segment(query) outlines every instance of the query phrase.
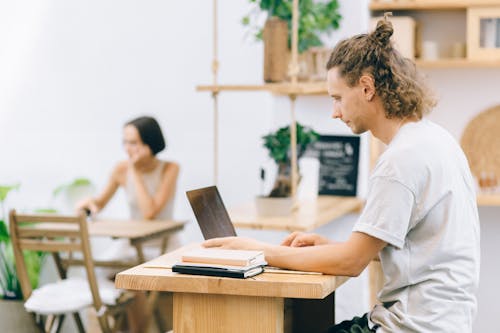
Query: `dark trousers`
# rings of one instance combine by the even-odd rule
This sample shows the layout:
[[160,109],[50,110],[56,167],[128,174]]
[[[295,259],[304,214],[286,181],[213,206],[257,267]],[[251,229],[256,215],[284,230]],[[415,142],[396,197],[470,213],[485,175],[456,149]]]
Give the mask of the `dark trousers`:
[[347,320],[340,323],[329,328],[325,333],[367,333],[376,332],[376,329],[369,329],[368,323],[367,314],[365,314],[361,317],[355,317],[351,320]]

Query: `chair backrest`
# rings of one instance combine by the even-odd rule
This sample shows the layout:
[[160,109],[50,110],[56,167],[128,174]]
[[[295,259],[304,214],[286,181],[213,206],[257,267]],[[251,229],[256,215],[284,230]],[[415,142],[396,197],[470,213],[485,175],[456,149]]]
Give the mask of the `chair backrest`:
[[103,305],[98,289],[91,253],[86,219],[83,211],[80,215],[70,216],[66,216],[50,214],[19,214],[14,210],[10,210],[10,216],[9,225],[16,265],[16,269],[21,286],[24,300],[26,300],[30,297],[32,290],[29,280],[25,260],[22,251],[27,250],[50,252],[52,253],[56,262],[61,278],[65,278],[65,271],[62,270],[60,253],[67,253],[80,252],[81,251],[89,285],[93,299],[95,310],[99,311]]

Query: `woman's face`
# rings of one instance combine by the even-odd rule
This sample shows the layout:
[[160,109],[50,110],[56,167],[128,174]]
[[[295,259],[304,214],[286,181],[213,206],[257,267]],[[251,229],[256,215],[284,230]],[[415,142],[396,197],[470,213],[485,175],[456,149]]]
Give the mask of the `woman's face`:
[[129,158],[137,161],[142,158],[152,156],[152,153],[148,145],[145,145],[142,141],[139,132],[135,126],[131,125],[124,126],[123,137],[123,145],[126,152]]

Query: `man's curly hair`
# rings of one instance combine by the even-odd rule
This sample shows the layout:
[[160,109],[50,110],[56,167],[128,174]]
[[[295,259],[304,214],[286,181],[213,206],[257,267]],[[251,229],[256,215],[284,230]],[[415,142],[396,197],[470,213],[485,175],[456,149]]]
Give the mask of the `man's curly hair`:
[[382,100],[387,118],[404,118],[415,117],[419,120],[437,104],[433,94],[425,84],[423,79],[419,74],[413,61],[402,56],[394,47],[390,39],[393,33],[393,26],[388,20],[384,19],[379,21],[374,31],[368,34],[361,34],[339,42],[334,49],[327,64],[327,70],[338,67],[340,76],[345,79],[347,84],[352,87],[357,85],[362,75],[369,75],[374,78],[376,93]]

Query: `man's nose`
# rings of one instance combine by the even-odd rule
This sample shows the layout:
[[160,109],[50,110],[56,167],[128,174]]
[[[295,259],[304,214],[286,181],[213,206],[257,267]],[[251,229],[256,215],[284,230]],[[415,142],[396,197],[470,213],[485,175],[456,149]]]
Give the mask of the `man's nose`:
[[341,118],[342,115],[339,108],[335,103],[333,106],[333,109],[332,118],[335,119]]

